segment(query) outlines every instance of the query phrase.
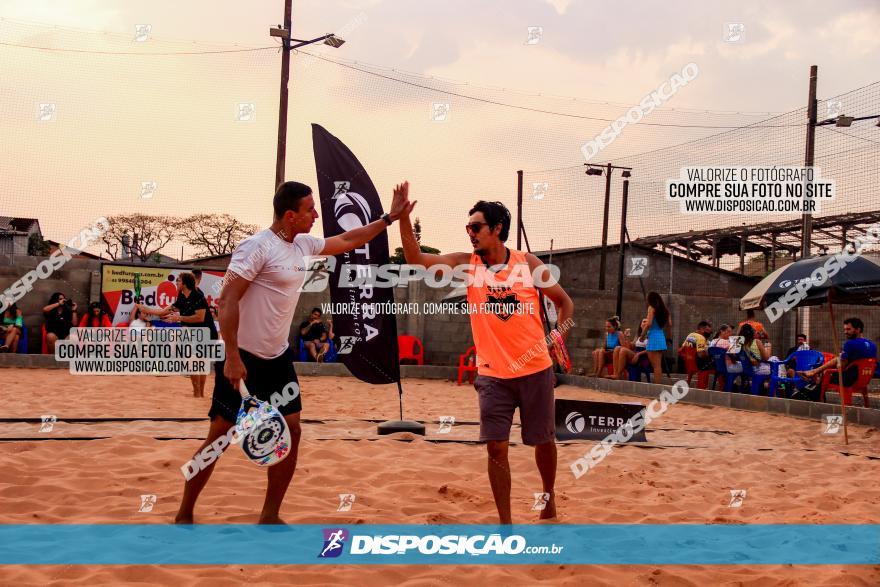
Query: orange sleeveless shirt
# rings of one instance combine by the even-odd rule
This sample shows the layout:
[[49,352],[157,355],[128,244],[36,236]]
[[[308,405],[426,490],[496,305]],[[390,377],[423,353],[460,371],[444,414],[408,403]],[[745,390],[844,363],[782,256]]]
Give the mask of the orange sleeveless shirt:
[[478,374],[504,379],[526,376],[551,367],[552,362],[547,349],[538,293],[532,282],[530,269],[524,252],[510,249],[510,255],[507,265],[497,273],[490,272],[480,257],[472,253],[470,261],[475,279],[466,289],[473,337],[476,349]]

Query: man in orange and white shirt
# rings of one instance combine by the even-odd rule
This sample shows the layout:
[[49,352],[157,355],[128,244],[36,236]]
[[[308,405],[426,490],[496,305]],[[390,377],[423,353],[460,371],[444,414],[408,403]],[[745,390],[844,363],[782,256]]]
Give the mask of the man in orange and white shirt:
[[[466,229],[474,251],[437,255],[423,253],[414,237],[408,214],[401,215],[400,224],[403,247],[407,263],[421,266],[446,265],[452,267],[467,265],[471,279],[467,289],[472,331],[476,349],[478,375],[474,384],[479,396],[480,418],[480,442],[487,442],[489,478],[501,524],[512,524],[510,500],[511,476],[508,458],[509,438],[515,409],[519,407],[523,443],[535,447],[535,459],[542,479],[543,489],[550,497],[540,516],[543,520],[556,517],[555,484],[557,457],[555,441],[554,394],[554,376],[551,359],[545,343],[538,289],[557,306],[559,324],[568,324],[574,310],[572,300],[558,284],[536,286],[533,276],[545,284],[549,270],[531,253],[509,249],[504,244],[508,237],[511,223],[510,213],[501,202],[479,201],[470,211]],[[398,187],[408,202],[408,182]],[[562,334],[563,339],[571,329],[567,327]]]

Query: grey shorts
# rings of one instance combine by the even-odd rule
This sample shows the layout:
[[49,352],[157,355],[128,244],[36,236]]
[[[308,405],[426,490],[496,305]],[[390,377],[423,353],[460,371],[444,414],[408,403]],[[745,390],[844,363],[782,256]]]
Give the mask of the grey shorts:
[[480,419],[480,441],[499,440],[508,440],[515,410],[519,407],[522,430],[522,440],[524,444],[532,446],[552,442],[555,436],[554,399],[554,375],[552,367],[533,374],[515,378],[504,379],[481,375],[477,376],[474,385],[479,395]]

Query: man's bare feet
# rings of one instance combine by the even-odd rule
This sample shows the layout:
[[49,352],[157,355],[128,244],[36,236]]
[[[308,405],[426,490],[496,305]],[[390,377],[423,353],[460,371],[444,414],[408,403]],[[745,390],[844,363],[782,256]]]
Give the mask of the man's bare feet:
[[192,514],[185,515],[185,514],[178,513],[174,520],[174,524],[180,524],[184,525],[188,524],[192,524],[194,523]]
[[551,493],[550,498],[547,503],[544,509],[540,513],[539,519],[551,519],[556,517],[555,493]]
[[287,525],[279,516],[275,515],[273,516],[261,516],[257,524],[278,525]]

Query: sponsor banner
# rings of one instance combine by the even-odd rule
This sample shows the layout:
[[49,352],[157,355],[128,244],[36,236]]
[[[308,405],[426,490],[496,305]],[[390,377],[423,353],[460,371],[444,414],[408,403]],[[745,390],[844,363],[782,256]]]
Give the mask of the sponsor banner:
[[[632,427],[629,420],[645,408],[640,404],[623,404],[589,401],[583,401],[555,399],[555,414],[556,436],[557,440],[585,439],[590,440],[602,440],[622,427]],[[629,441],[643,442],[647,441],[644,430],[635,430]]]
[[[385,384],[400,381],[396,317],[394,313],[376,313],[375,307],[394,303],[393,288],[375,288],[369,281],[351,286],[352,280],[340,280],[340,271],[354,273],[354,277],[372,277],[377,265],[389,265],[388,231],[383,231],[369,242],[351,251],[338,255],[329,270],[331,300],[334,305],[346,304],[357,309],[356,313],[333,314],[334,333],[347,339],[346,353],[339,353],[339,359],[355,377],[371,384]],[[316,166],[324,236],[329,238],[366,225],[379,219],[383,213],[382,204],[375,187],[366,171],[353,153],[341,141],[319,125],[312,124],[314,154]]]
[[175,280],[179,274],[197,269],[202,269],[202,279],[199,287],[205,295],[209,305],[216,305],[225,272],[221,270],[209,270],[202,267],[177,267],[104,263],[102,267],[101,296],[101,303],[111,318],[112,325],[130,321],[130,315],[137,297],[136,290],[141,291],[137,301],[151,308],[163,308],[173,303],[178,295]]
[[701,524],[515,525],[300,525],[272,526],[216,524],[181,526],[163,524],[99,525],[59,524],[0,524],[0,564],[240,564],[245,565],[294,564],[533,564],[709,564],[713,565],[796,564],[880,564],[880,524],[833,525],[817,524]]

